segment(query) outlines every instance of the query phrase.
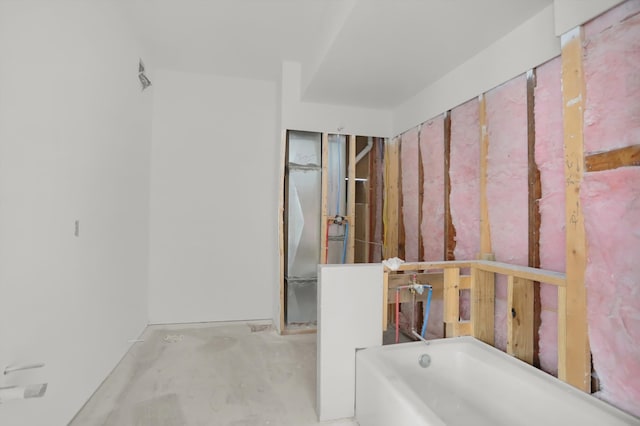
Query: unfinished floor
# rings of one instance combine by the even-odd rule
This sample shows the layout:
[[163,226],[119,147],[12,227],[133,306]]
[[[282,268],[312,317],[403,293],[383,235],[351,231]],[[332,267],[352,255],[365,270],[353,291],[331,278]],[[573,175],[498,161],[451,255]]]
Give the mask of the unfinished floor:
[[[279,336],[270,325],[255,323],[209,323],[194,325],[149,326],[142,335],[142,341],[134,346],[69,425],[75,426],[94,425],[115,426],[167,426],[230,425],[241,426],[259,425],[298,426],[318,424],[315,408],[316,392],[316,334]],[[348,419],[323,425],[357,425],[356,421]]]

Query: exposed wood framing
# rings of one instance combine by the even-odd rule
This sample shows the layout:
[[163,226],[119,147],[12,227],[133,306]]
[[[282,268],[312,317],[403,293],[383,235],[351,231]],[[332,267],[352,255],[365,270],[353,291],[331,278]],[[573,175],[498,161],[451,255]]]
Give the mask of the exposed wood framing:
[[558,288],[558,375],[560,379],[586,392],[590,392],[590,353],[587,328],[586,291],[584,283],[586,264],[586,241],[583,215],[580,200],[580,185],[585,167],[583,142],[585,86],[582,59],[583,28],[579,27],[562,36],[562,92],[565,159],[566,198],[566,288]]
[[535,268],[493,261],[478,260],[474,262],[473,267],[486,271],[507,275],[512,275],[527,279],[534,281],[539,281],[558,286],[563,288],[566,284],[566,275],[563,273]]
[[376,230],[378,218],[377,215],[377,191],[379,183],[378,180],[378,138],[374,138],[374,143],[369,155],[369,220],[368,227],[370,236],[368,240],[369,249],[368,254],[368,262],[371,263],[375,262],[375,252],[380,249],[375,244],[380,242],[376,240]]
[[327,132],[322,134],[321,151],[321,164],[322,168],[321,175],[321,227],[320,236],[321,240],[320,261],[321,264],[326,264],[328,260],[328,243],[325,237],[328,227],[328,207],[327,203],[328,191],[328,170],[329,148],[328,136]]
[[355,236],[356,232],[355,225],[355,206],[356,184],[356,166],[355,162],[356,154],[356,135],[350,135],[348,139],[348,177],[347,200],[347,218],[349,226],[349,232],[347,238],[347,254],[346,263],[354,263],[355,245]]
[[284,225],[285,219],[285,189],[286,182],[287,144],[288,132],[283,130],[281,137],[280,159],[281,157],[280,172],[279,212],[279,263],[280,270],[279,291],[279,331],[281,334],[285,327],[285,283],[284,279],[285,275],[285,229]]
[[460,336],[468,336],[472,335],[472,323],[469,321],[459,321],[457,325],[457,335]]
[[527,279],[534,281],[540,281],[562,287],[566,286],[565,274],[560,272],[552,271],[536,268],[493,261],[483,260],[471,260],[459,261],[420,262],[410,262],[404,263],[398,267],[397,271],[424,271],[454,268],[473,268],[478,270],[506,275],[512,275]]
[[444,117],[444,260],[454,260],[455,258],[454,252],[456,244],[456,231],[452,221],[450,203],[451,183],[449,171],[450,167],[451,139],[451,111],[446,111]]
[[621,167],[640,166],[640,144],[630,146],[611,150],[611,151],[604,152],[587,155],[585,160],[586,166],[586,171],[591,172],[602,171],[614,169]]
[[384,160],[385,164],[384,195],[383,200],[384,204],[383,213],[383,229],[384,235],[383,244],[383,258],[390,258],[398,256],[398,250],[399,196],[400,192],[399,183],[399,138],[394,138],[385,144],[385,153]]
[[534,352],[534,317],[533,303],[534,285],[532,281],[513,276],[508,276],[507,321],[507,353],[516,357],[530,364],[533,364]]
[[539,201],[541,197],[541,188],[540,173],[535,160],[535,102],[534,98],[536,82],[536,70],[530,70],[527,74],[527,100],[528,134],[528,178],[529,198],[528,207],[529,235],[528,239],[529,247],[529,266],[536,268],[540,267],[540,248],[539,244],[540,224],[540,220]]
[[[536,268],[540,268],[540,231],[541,219],[539,207],[539,201],[542,195],[540,176],[540,172],[535,159],[535,144],[536,140],[535,131],[535,104],[536,70],[532,69],[527,74],[527,119],[528,149],[528,266]],[[539,330],[541,323],[541,309],[540,286],[537,281],[533,287],[533,365],[539,366]]]
[[[415,262],[404,263],[397,270],[405,273],[391,272],[385,267],[385,275],[390,274],[385,279],[385,291],[389,292],[395,287],[409,283],[413,275],[407,272],[415,271],[419,283],[431,283],[436,291],[443,289],[445,333],[446,337],[466,335],[471,335],[489,344],[494,345],[495,272],[508,276],[508,307],[516,314],[509,319],[509,352],[530,363],[533,358],[533,311],[532,300],[534,281],[556,284],[560,288],[565,287],[565,275],[557,272],[487,260],[472,260],[465,261]],[[471,289],[471,321],[459,321],[459,304],[460,290]],[[389,293],[383,297],[386,301],[383,313],[388,316],[386,307],[396,296]],[[471,268],[471,276],[460,275],[460,268]],[[430,270],[445,270],[441,273],[423,273]],[[443,284],[441,288],[439,280],[441,276]]]
[[397,161],[398,173],[398,220],[397,224],[398,232],[398,241],[397,256],[402,259],[406,259],[405,245],[406,241],[405,235],[404,216],[404,201],[402,187],[403,178],[402,175],[402,140],[400,137],[398,147]]
[[434,289],[442,289],[444,280],[443,273],[439,272],[430,273],[416,272],[418,273],[395,274],[389,275],[389,288],[392,289],[402,285],[409,285],[412,281],[412,276],[415,275],[416,277],[416,282],[420,284],[427,284],[432,285]]
[[471,318],[472,329],[471,334],[476,338],[490,345],[494,345],[494,323],[495,301],[495,274],[489,271],[485,271],[478,268],[471,268]]
[[471,288],[471,275],[461,275],[459,280],[460,284],[460,290],[470,290]]
[[489,145],[489,141],[487,125],[486,106],[486,98],[484,94],[479,96],[479,114],[480,136],[481,145],[480,146],[480,258],[485,254],[492,253],[490,227],[488,210],[487,193],[487,160]]
[[460,268],[449,268],[444,270],[444,310],[445,334],[446,337],[460,336],[458,327],[459,321],[459,301],[460,279]]
[[424,241],[422,231],[424,200],[424,166],[422,157],[421,136],[422,124],[418,128],[418,186],[419,190],[418,197],[418,260],[424,260]]

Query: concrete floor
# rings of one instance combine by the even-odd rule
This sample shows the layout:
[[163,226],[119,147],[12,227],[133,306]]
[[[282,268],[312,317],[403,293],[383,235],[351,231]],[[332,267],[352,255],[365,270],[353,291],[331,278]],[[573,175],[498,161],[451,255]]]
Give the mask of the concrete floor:
[[[316,334],[280,336],[268,325],[256,323],[210,323],[195,325],[149,326],[142,335],[144,341],[135,345],[72,421],[71,426],[97,425],[110,426],[171,426],[226,425],[245,426],[256,425],[299,426],[319,424],[315,410],[316,390]],[[353,418],[340,421],[321,424],[346,426],[358,424]]]

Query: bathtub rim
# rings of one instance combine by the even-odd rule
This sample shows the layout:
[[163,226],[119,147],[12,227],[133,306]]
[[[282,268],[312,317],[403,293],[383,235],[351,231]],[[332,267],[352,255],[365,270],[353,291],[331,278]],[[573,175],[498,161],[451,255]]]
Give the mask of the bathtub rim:
[[[591,394],[586,393],[574,387],[552,375],[543,371],[472,336],[460,336],[430,340],[428,345],[420,341],[366,348],[356,351],[356,375],[358,371],[358,362],[363,361],[379,367],[373,371],[384,377],[384,371],[388,372],[392,369],[384,364],[382,358],[375,355],[381,352],[394,352],[423,347],[426,352],[434,346],[450,345],[454,346],[469,345],[480,351],[485,352],[492,358],[497,358],[528,375],[534,375],[537,379],[551,383],[570,396],[583,400],[598,409],[604,411],[614,418],[631,425],[640,425],[640,418],[633,415]],[[428,406],[416,396],[414,391],[405,381],[398,380],[388,383],[396,392],[406,395],[408,394],[413,401],[417,401]],[[435,412],[429,408],[433,415],[440,419]],[[356,417],[357,417],[358,408],[356,403]],[[356,402],[359,396],[356,395]],[[416,356],[416,365],[418,360]]]

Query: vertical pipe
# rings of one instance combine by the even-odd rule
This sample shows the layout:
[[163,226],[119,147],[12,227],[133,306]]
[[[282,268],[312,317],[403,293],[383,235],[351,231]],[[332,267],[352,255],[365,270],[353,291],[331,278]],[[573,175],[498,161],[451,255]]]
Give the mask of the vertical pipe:
[[425,338],[430,310],[430,306],[432,295],[432,287],[428,285],[428,293],[427,298],[423,323],[421,334],[422,337]]
[[400,312],[399,305],[400,307],[399,300],[399,289],[396,289],[396,294],[395,315],[395,343],[399,343],[399,310]]
[[343,248],[342,259],[341,263],[344,264],[346,263],[347,250],[349,234],[349,223],[348,221],[344,223],[344,231]]

